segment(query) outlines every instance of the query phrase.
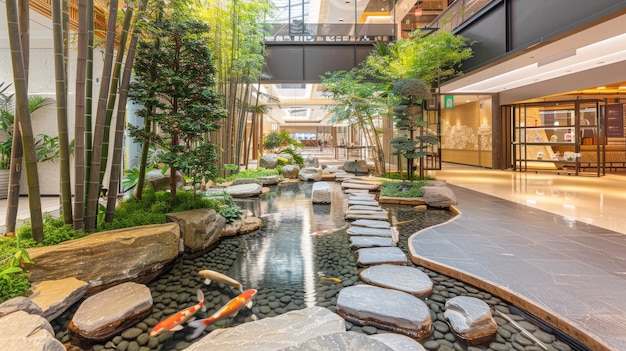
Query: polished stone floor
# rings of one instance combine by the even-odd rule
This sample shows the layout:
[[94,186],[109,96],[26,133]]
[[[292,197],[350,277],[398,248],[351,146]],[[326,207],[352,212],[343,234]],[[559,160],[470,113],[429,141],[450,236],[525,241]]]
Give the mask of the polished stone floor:
[[[608,175],[603,177],[575,176],[551,173],[517,172],[484,169],[444,163],[443,171],[432,171],[432,175],[448,182],[458,198],[460,216],[452,222],[422,231],[410,240],[416,260],[455,273],[459,278],[473,282],[480,287],[493,289],[520,306],[544,317],[563,330],[590,345],[592,350],[626,350],[626,217],[626,176]],[[310,149],[307,153],[320,158],[322,164],[342,164],[344,160],[335,160],[333,150]],[[59,209],[58,197],[42,197],[43,210],[53,212]],[[27,199],[22,198],[18,218],[29,218]],[[0,200],[0,226],[5,220],[6,200]],[[490,282],[483,286],[480,281]]]

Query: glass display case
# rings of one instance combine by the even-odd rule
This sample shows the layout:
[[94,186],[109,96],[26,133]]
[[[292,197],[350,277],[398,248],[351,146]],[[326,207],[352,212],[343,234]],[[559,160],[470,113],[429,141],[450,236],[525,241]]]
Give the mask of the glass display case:
[[[514,169],[522,171],[555,171],[570,174],[578,174],[581,170],[579,159],[581,155],[581,145],[599,145],[600,120],[598,114],[599,108],[597,101],[575,101],[573,102],[556,102],[518,105],[513,115],[512,142]],[[596,169],[599,175],[599,165]],[[585,171],[591,171],[586,166]]]

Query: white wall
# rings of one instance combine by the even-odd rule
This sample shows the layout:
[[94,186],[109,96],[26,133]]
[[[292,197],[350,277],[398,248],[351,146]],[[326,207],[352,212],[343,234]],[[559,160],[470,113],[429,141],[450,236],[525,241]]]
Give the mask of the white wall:
[[[31,39],[29,85],[29,95],[39,95],[55,99],[55,77],[52,32],[51,20],[31,12]],[[13,77],[10,52],[8,46],[8,39],[5,6],[0,6],[0,82],[13,83]],[[52,104],[33,113],[31,117],[34,135],[45,134],[52,136],[58,136],[56,113],[56,106]],[[42,195],[58,195],[60,179],[58,161],[39,163],[39,174],[40,190]],[[76,55],[76,48],[72,47],[69,54],[68,73],[68,124],[70,143],[74,138]],[[101,51],[96,49],[94,56],[93,116],[95,120],[100,84],[95,82],[97,77],[99,83],[103,62],[103,55]],[[21,193],[26,195],[27,191],[25,172],[23,172]],[[72,38],[70,43],[76,45],[75,33],[71,33]],[[72,191],[74,182],[72,162]],[[116,119],[114,115],[112,125],[114,127]],[[105,185],[108,181],[108,176],[105,175]]]

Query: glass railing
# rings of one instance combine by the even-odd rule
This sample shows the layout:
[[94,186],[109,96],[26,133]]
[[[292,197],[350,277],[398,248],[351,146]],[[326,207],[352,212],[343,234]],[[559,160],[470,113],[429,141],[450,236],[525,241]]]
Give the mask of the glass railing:
[[344,23],[334,24],[306,23],[299,22],[295,23],[284,23],[270,24],[271,28],[265,36],[265,41],[270,42],[296,41],[301,42],[330,42],[391,41],[395,40],[395,32],[393,24],[356,24]]
[[428,26],[428,27],[450,32],[457,28],[468,19],[494,0],[456,0],[451,4],[432,22]]

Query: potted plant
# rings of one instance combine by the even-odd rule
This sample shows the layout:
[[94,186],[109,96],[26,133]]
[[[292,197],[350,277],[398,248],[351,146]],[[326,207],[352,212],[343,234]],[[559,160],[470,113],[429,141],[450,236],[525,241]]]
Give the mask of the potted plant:
[[[8,187],[8,177],[11,159],[15,116],[14,115],[15,108],[13,99],[15,94],[6,92],[11,85],[0,81],[0,198],[6,198]],[[50,160],[58,156],[58,137],[51,137],[47,135],[40,134],[36,140],[35,145],[37,152],[37,157],[38,161],[45,161]],[[42,107],[52,103],[51,99],[39,96],[31,96],[29,99],[29,109],[31,113]]]

